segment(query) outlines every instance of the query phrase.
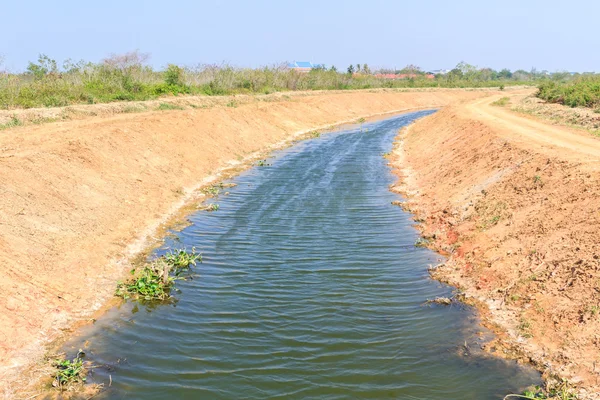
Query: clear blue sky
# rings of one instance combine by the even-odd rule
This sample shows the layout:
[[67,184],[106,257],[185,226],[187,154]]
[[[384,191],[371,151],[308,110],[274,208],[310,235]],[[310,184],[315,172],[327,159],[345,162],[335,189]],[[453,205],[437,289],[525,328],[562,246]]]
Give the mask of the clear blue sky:
[[431,0],[427,1],[377,0],[195,0],[103,0],[99,1],[71,0],[40,0],[18,1],[4,0],[0,6],[0,55],[5,56],[5,66],[14,71],[22,69],[41,52],[59,60],[68,58],[98,61],[107,55],[137,49],[151,54],[150,64],[159,67],[171,62],[191,66],[201,63],[228,62],[237,66],[255,67],[285,61],[310,61],[346,68],[348,64],[367,63],[372,67],[402,67],[412,62],[426,69],[451,68],[462,60],[472,64],[496,68],[583,71],[600,71],[600,0],[503,0]]

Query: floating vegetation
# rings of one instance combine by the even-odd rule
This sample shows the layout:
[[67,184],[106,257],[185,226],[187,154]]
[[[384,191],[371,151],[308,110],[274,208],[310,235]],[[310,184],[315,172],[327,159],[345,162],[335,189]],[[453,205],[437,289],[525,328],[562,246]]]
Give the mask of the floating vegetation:
[[206,211],[212,212],[213,211],[218,211],[220,207],[219,204],[215,203],[211,203],[213,204],[208,205],[206,209]]
[[271,164],[268,164],[266,159],[262,159],[264,160],[259,160],[256,162],[256,166],[264,167],[265,166],[271,166]]
[[86,371],[83,360],[85,354],[80,348],[75,358],[71,360],[65,359],[56,359],[53,366],[56,367],[56,371],[52,385],[52,386],[61,390],[65,390],[69,389],[75,385],[85,383],[86,379],[85,375]]
[[171,290],[176,280],[184,279],[181,275],[202,260],[201,254],[197,253],[194,247],[190,253],[183,249],[172,251],[146,265],[140,270],[132,269],[130,273],[134,276],[130,281],[118,283],[115,295],[127,299],[132,299],[150,301],[164,301],[171,298]]

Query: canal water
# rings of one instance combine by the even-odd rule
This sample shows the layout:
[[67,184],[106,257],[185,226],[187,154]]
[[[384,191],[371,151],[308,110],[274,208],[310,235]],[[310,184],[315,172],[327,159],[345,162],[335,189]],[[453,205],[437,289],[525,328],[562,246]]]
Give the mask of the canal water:
[[451,295],[452,289],[428,278],[427,267],[439,262],[439,256],[427,249],[413,246],[418,237],[410,215],[390,203],[400,198],[387,189],[395,180],[382,154],[389,151],[399,128],[433,111],[421,111],[330,133],[274,154],[266,166],[255,167],[231,181],[237,185],[214,201],[221,205],[217,212],[199,212],[190,217],[191,225],[166,242],[170,247],[194,247],[203,253],[204,262],[197,267],[194,279],[178,282],[177,304],[149,308],[128,303],[111,311],[68,343],[73,350],[87,342],[87,357],[98,366],[90,380],[104,384],[104,391],[95,398],[114,399],[471,399],[498,399],[540,380],[537,373],[516,363],[490,357],[478,351],[487,332],[480,326],[476,315],[468,306],[424,306],[426,300]]

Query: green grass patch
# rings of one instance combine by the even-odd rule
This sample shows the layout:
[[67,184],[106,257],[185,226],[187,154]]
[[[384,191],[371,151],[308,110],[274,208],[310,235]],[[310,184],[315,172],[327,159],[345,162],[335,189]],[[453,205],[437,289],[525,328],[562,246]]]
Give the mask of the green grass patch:
[[510,103],[510,101],[509,97],[502,97],[502,98],[498,100],[491,103],[491,105],[504,107],[505,106]]
[[184,110],[185,108],[179,105],[168,103],[160,103],[156,110]]
[[191,253],[183,249],[171,251],[159,258],[145,265],[140,270],[132,269],[130,273],[134,276],[128,282],[122,282],[117,285],[116,296],[126,299],[130,299],[148,301],[165,301],[170,299],[174,284],[178,280],[183,279],[182,274],[188,271],[199,262],[202,262],[201,254],[197,253],[193,247]]
[[9,122],[2,124],[0,124],[0,130],[9,129],[15,127],[21,126],[24,124],[23,123],[20,119],[15,116],[12,116]]

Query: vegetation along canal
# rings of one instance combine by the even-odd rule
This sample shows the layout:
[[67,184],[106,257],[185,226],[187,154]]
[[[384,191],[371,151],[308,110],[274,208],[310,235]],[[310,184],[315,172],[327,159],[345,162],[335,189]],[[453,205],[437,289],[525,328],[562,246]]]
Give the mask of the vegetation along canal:
[[333,399],[363,398],[426,399],[498,399],[540,380],[536,372],[515,363],[487,356],[478,351],[483,330],[471,308],[460,306],[423,305],[428,299],[451,295],[452,289],[428,278],[427,266],[438,262],[439,256],[427,249],[413,246],[419,237],[410,215],[390,203],[399,197],[387,189],[395,180],[382,154],[389,151],[399,128],[432,111],[422,111],[395,117],[340,132],[330,133],[275,154],[266,166],[258,166],[233,180],[237,185],[218,197],[219,209],[214,212],[200,211],[191,217],[192,224],[168,241],[170,246],[201,250],[204,261],[195,268],[195,278],[178,282],[177,304],[148,308],[129,303],[108,313],[67,345],[76,347],[88,340],[87,356],[94,364],[112,366],[97,368],[89,380],[104,384],[105,389],[97,398],[126,399],[279,399],[306,398]]

